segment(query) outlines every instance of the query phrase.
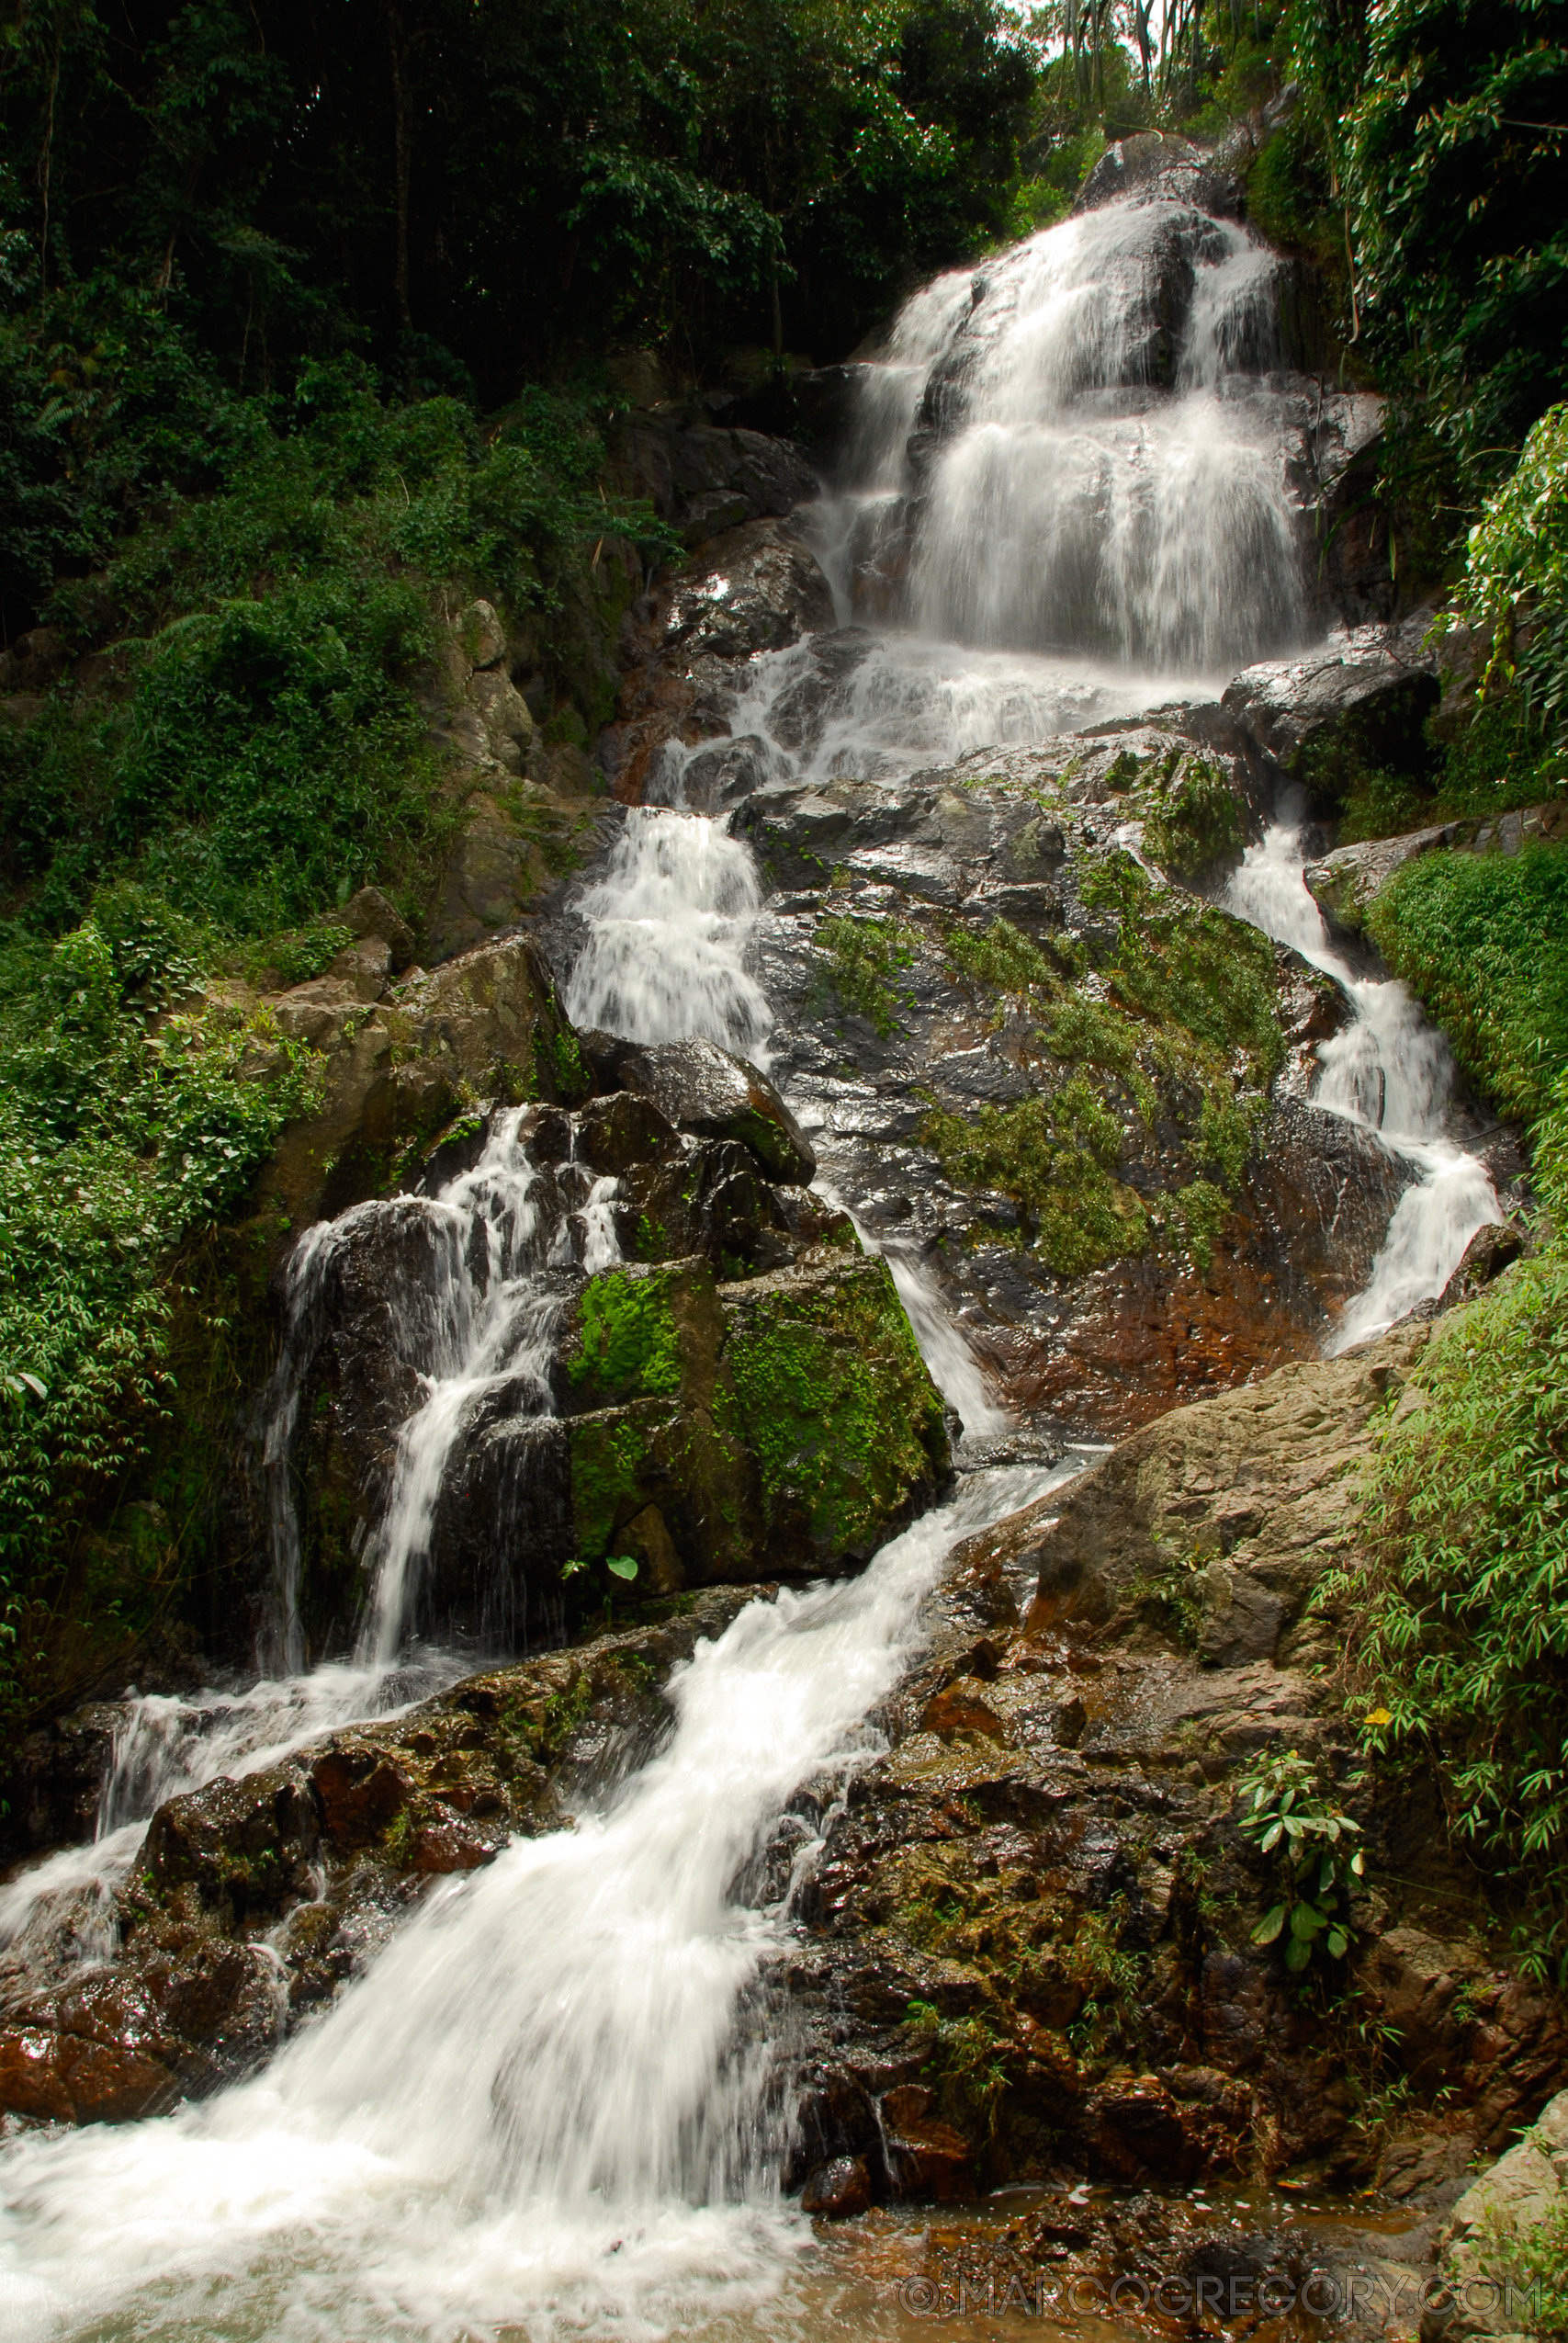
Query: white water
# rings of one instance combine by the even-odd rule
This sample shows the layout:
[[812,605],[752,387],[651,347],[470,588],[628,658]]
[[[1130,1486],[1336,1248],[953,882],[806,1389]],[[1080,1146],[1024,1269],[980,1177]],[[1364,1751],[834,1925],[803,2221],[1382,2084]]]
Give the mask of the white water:
[[1476,1230],[1503,1215],[1484,1165],[1443,1136],[1456,1074],[1448,1044],[1401,981],[1361,979],[1335,948],[1321,912],[1303,881],[1302,811],[1293,808],[1250,850],[1226,889],[1226,907],[1272,936],[1290,945],[1341,984],[1353,1008],[1353,1019],[1320,1053],[1322,1073],[1313,1099],[1316,1105],[1366,1129],[1417,1176],[1400,1197],[1365,1290],[1348,1303],[1325,1350],[1332,1356],[1379,1333],[1444,1288]]
[[435,1651],[415,1651],[397,1664],[327,1664],[305,1675],[259,1681],[243,1691],[206,1690],[191,1696],[132,1695],[127,1702],[100,1798],[95,1839],[51,1855],[0,1887],[0,1947],[23,1957],[101,1961],[111,1956],[117,1942],[112,1897],[129,1873],[152,1813],[164,1802],[218,1779],[260,1771],[319,1737],[350,1722],[392,1714],[445,1688],[461,1670],[457,1658]]
[[908,1667],[920,1643],[919,1606],[953,1543],[1069,1477],[1065,1468],[975,1475],[955,1500],[883,1548],[859,1580],[754,1603],[677,1674],[675,1737],[604,1811],[582,1815],[575,1830],[514,1843],[487,1870],[441,1887],[329,2012],[253,2081],[164,2120],[18,2141],[8,2150],[0,2230],[0,2332],[20,2343],[59,2335],[286,2337],[298,2343],[370,2343],[392,2336],[664,2335],[766,2301],[809,2227],[778,2203],[774,2174],[784,2117],[773,2105],[766,2028],[742,2020],[785,1937],[789,1902],[757,1909],[736,1886],[797,1783],[863,1765],[878,1745],[862,1721]]
[[[528,1154],[525,1132],[527,1109],[497,1116],[478,1163],[448,1183],[425,1207],[440,1240],[436,1273],[417,1311],[425,1399],[401,1429],[386,1519],[380,1530],[371,1598],[357,1649],[365,1660],[388,1666],[400,1648],[417,1605],[448,1459],[477,1402],[504,1382],[516,1412],[539,1415],[554,1411],[546,1372],[564,1303],[541,1279],[546,1268],[572,1261],[571,1237],[553,1182],[544,1181]],[[586,1172],[581,1242],[608,1259],[615,1228]]]
[[598,1027],[640,1043],[660,1043],[700,1035],[766,1068],[765,1043],[773,1020],[764,998],[744,965],[746,942],[761,900],[751,855],[717,821],[653,809],[633,809],[600,877],[576,905],[590,929],[566,989],[567,1013],[580,1028]]

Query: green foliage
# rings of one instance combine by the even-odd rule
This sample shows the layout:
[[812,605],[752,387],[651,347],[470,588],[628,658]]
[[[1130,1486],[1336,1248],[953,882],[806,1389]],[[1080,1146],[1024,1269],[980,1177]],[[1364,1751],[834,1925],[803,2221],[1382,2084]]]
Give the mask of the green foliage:
[[179,1247],[242,1204],[287,1119],[309,1106],[315,1092],[309,1054],[269,1031],[264,1020],[202,1002],[195,991],[202,937],[155,896],[124,886],[102,896],[94,917],[51,946],[15,933],[0,956],[0,1374],[22,1386],[0,1454],[0,1566],[14,1594],[42,1599],[86,1510],[144,1449],[151,1427],[171,1398],[166,1353],[175,1298],[167,1266]]
[[899,985],[897,973],[914,965],[919,937],[912,926],[894,917],[863,918],[831,913],[819,920],[813,938],[818,949],[828,956],[827,980],[845,1012],[867,1018],[880,1039],[889,1039],[897,1029],[898,1009],[909,996]]
[[[1524,717],[1559,751],[1568,746],[1568,404],[1551,408],[1531,428],[1514,472],[1488,500],[1469,535],[1465,570],[1455,594],[1459,609],[1489,646],[1483,691],[1515,687],[1522,699]],[[1568,765],[1558,759],[1553,777],[1560,787],[1568,778]]]
[[681,1272],[655,1269],[636,1272],[611,1269],[588,1281],[581,1300],[579,1344],[567,1370],[587,1406],[615,1405],[635,1397],[670,1397],[680,1389],[682,1378],[682,1341],[671,1302]]
[[719,1390],[714,1414],[721,1433],[756,1456],[765,1518],[771,1527],[801,1525],[824,1560],[866,1551],[882,1538],[912,1491],[945,1465],[946,1446],[942,1409],[884,1263],[873,1262],[819,1290],[761,1294],[735,1310],[723,1352],[730,1388]]
[[933,1112],[921,1131],[949,1176],[966,1185],[1000,1191],[1020,1203],[1030,1218],[1034,1245],[1055,1274],[1072,1277],[1145,1247],[1148,1233],[1145,1208],[1136,1192],[1111,1175],[1123,1138],[1121,1125],[1080,1072],[1055,1089],[1005,1107],[984,1105],[975,1116]]
[[987,2133],[995,2133],[1009,2079],[1005,2042],[983,2017],[943,2018],[934,2005],[917,1999],[909,2001],[905,2024],[926,2055],[922,2072],[935,2090],[942,2117],[963,2128],[982,2124]]
[[1359,1836],[1359,1825],[1323,1794],[1314,1764],[1293,1750],[1259,1757],[1239,1776],[1236,1788],[1239,1827],[1261,1853],[1271,1858],[1280,1897],[1252,1932],[1254,1943],[1268,1945],[1283,1941],[1286,1967],[1294,1974],[1304,1970],[1320,1950],[1336,1961],[1344,1957],[1354,1935],[1347,1917],[1351,1881],[1363,1875],[1364,1857],[1350,1842]]
[[442,801],[414,685],[432,677],[432,594],[486,591],[514,610],[551,605],[591,531],[642,525],[630,507],[608,507],[586,485],[598,452],[588,409],[540,394],[525,402],[490,443],[455,400],[389,408],[355,367],[310,370],[287,409],[274,414],[258,400],[230,403],[231,443],[210,493],[168,497],[91,580],[57,596],[59,614],[87,640],[117,636],[129,697],[92,700],[67,687],[53,694],[38,721],[0,742],[0,852],[12,882],[29,889],[45,924],[77,916],[101,877],[122,869],[161,888],[172,902],[237,937],[284,928],[373,877],[417,904],[452,818]]
[[[1032,1241],[1055,1274],[1073,1277],[1146,1247],[1153,1234],[1205,1270],[1245,1172],[1268,1087],[1284,1047],[1276,1017],[1272,949],[1264,938],[1224,915],[1154,886],[1130,856],[1116,851],[1091,866],[1079,882],[1086,908],[1112,914],[1110,943],[1097,945],[1100,971],[1072,983],[1047,955],[1002,919],[977,934],[954,924],[943,939],[948,963],[976,986],[1008,995],[1014,1013],[1038,1017],[1035,1037],[1053,1060],[1075,1070],[1014,1106],[984,1106],[973,1116],[933,1111],[922,1131],[951,1178],[1006,1194],[1023,1208]],[[1151,1132],[1165,1115],[1193,1126],[1193,1179],[1170,1194],[1146,1197],[1115,1175],[1126,1138],[1127,1102]],[[1239,1091],[1232,1069],[1238,1057],[1247,1072]]]
[[1342,845],[1405,833],[1437,818],[1432,798],[1420,793],[1407,777],[1373,769],[1362,772],[1342,799],[1336,832],[1336,843]]
[[[1371,1749],[1412,1749],[1438,1767],[1453,1827],[1534,1924],[1537,1964],[1568,1960],[1568,1253],[1559,1239],[1438,1326],[1380,1442],[1365,1491],[1365,1566],[1328,1581],[1323,1598],[1346,1603],[1352,1622],[1354,1705]],[[1568,1200],[1568,1092],[1562,1084],[1538,1144],[1538,1175],[1558,1214]]]
[[1558,1072],[1568,1060],[1568,850],[1538,842],[1513,855],[1435,854],[1415,858],[1380,891],[1369,913],[1368,927],[1393,968],[1416,990],[1448,1035],[1462,1067],[1507,1111],[1532,1116],[1547,1108]]
[[[1354,106],[1348,110],[1345,161],[1366,316],[1379,349],[1412,371],[1434,428],[1450,444],[1471,480],[1496,477],[1498,455],[1517,445],[1532,422],[1568,389],[1568,227],[1561,200],[1562,128],[1568,120],[1568,47],[1553,12],[1535,0],[1396,0],[1366,15],[1365,57]],[[1342,29],[1335,62],[1316,82],[1341,113],[1358,75],[1360,32],[1355,13],[1314,0],[1325,21],[1337,14]]]
[[[560,356],[672,336],[684,355],[774,340],[775,299],[781,339],[824,333],[846,349],[882,311],[903,277],[953,261],[1006,227],[1018,178],[1017,139],[1032,77],[1028,54],[996,0],[716,0],[699,11],[671,0],[431,1],[417,10],[357,0],[316,12],[275,0],[165,0],[127,17],[93,0],[38,0],[10,30],[0,101],[12,170],[0,192],[0,254],[24,296],[119,276],[191,332],[231,383],[269,390],[308,359],[365,345],[403,390],[501,398]],[[17,458],[45,537],[53,470],[21,434]]]
[[1179,875],[1192,876],[1224,857],[1239,856],[1243,841],[1240,808],[1226,775],[1204,758],[1192,754],[1181,759],[1170,773],[1154,775],[1140,798],[1144,807],[1144,843],[1154,862]]

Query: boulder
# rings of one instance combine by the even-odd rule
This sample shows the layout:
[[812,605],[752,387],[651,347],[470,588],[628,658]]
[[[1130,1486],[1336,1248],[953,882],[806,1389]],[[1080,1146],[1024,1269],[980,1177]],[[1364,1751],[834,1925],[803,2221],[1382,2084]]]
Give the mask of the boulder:
[[818,492],[818,483],[809,463],[795,446],[759,431],[727,426],[693,412],[649,411],[645,408],[622,416],[612,425],[605,445],[611,477],[625,495],[648,498],[660,519],[672,526],[694,549],[723,533],[762,519],[785,515]]
[[1528,2288],[1512,2250],[1550,2219],[1560,2224],[1568,2218],[1568,2090],[1553,2097],[1530,2130],[1460,2198],[1439,2239],[1438,2268],[1446,2292],[1422,2316],[1420,2343],[1491,2343],[1491,2338],[1521,2337],[1539,2331]]
[[1439,692],[1436,655],[1424,647],[1431,613],[1423,613],[1397,628],[1366,625],[1331,640],[1326,649],[1301,657],[1260,662],[1234,678],[1220,705],[1276,765],[1325,806],[1337,804],[1366,775],[1391,773],[1422,779],[1432,770],[1433,755],[1425,737],[1426,720],[1438,706]]
[[1359,932],[1379,892],[1405,864],[1436,851],[1517,854],[1524,844],[1568,840],[1568,806],[1551,802],[1536,807],[1511,809],[1491,819],[1467,818],[1427,826],[1396,836],[1339,847],[1303,868],[1303,881],[1332,924],[1352,933]]
[[747,1148],[771,1180],[807,1185],[816,1174],[816,1154],[771,1081],[750,1063],[702,1036],[677,1043],[649,1045],[616,1044],[613,1037],[590,1035],[583,1043],[601,1087],[615,1085],[647,1098],[673,1126],[712,1138],[735,1140]]
[[448,1120],[463,1094],[517,1100],[527,1095],[570,1099],[588,1088],[574,1039],[543,957],[530,939],[514,935],[465,953],[429,974],[416,969],[367,1010],[344,980],[321,979],[269,1002],[282,1028],[308,1040],[324,1054],[321,1103],[315,1113],[289,1126],[257,1182],[256,1199],[291,1233],[388,1188]]
[[809,2215],[835,2220],[853,2217],[870,2210],[873,2199],[869,2169],[863,2156],[837,2157],[817,2168],[809,2176],[801,2193],[801,2211]]
[[632,608],[623,628],[620,651],[624,673],[613,720],[598,739],[598,753],[618,798],[640,803],[667,742],[694,743],[727,734],[746,678],[746,662],[758,652],[780,650],[835,623],[831,588],[796,522],[771,517],[725,531],[706,543],[691,567],[666,579]]

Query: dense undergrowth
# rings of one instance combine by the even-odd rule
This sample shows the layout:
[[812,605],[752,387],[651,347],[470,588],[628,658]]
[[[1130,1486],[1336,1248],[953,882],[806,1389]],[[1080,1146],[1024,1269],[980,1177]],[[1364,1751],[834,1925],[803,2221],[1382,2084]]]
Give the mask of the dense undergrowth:
[[170,1341],[183,1249],[240,1209],[286,1121],[311,1105],[320,1061],[276,1036],[231,979],[292,982],[316,973],[348,939],[332,911],[372,879],[417,918],[456,817],[426,737],[445,615],[481,590],[523,625],[582,594],[587,538],[647,517],[607,505],[592,485],[601,454],[585,403],[536,392],[488,431],[455,399],[389,402],[353,364],[306,372],[289,401],[231,400],[208,437],[211,476],[199,493],[169,493],[87,578],[58,590],[51,612],[64,648],[107,645],[98,690],[70,667],[28,721],[0,732],[0,861],[9,915],[0,925],[0,1365],[8,1409],[0,1456],[0,1568],[14,1596],[39,1600],[66,1560],[85,1512],[144,1451],[173,1400]]
[[1537,1178],[1548,1204],[1539,1250],[1436,1330],[1382,1435],[1364,1494],[1366,1561],[1325,1581],[1320,1600],[1344,1605],[1354,1624],[1353,1701],[1369,1749],[1387,1761],[1434,1763],[1444,1784],[1451,1827],[1517,1918],[1525,1957],[1538,1974],[1568,1976],[1568,1077],[1559,1077],[1552,1106],[1537,1127]]

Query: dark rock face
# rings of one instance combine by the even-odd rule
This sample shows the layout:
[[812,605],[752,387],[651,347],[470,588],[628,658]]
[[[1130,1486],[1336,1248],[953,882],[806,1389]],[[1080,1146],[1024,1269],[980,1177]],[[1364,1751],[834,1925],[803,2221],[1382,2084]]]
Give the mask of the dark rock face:
[[634,411],[614,425],[607,448],[612,473],[625,495],[649,499],[660,518],[676,528],[690,549],[754,521],[785,515],[818,492],[816,475],[801,452],[789,442],[667,408]]
[[592,1036],[583,1044],[598,1078],[647,1101],[676,1128],[710,1139],[734,1141],[747,1147],[769,1179],[793,1184],[808,1185],[817,1170],[814,1153],[773,1083],[750,1063],[704,1037],[649,1047],[617,1042],[611,1036]]
[[760,520],[712,538],[692,569],[662,583],[629,613],[620,646],[626,674],[614,721],[600,740],[599,753],[617,796],[626,802],[640,802],[655,770],[658,751],[669,741],[691,742],[728,732],[727,708],[739,682],[738,665],[760,651],[780,650],[834,624],[832,595],[826,578],[793,520]]
[[[1325,1572],[1355,1555],[1355,1473],[1376,1412],[1411,1375],[1427,1334],[1416,1326],[1337,1362],[1290,1366],[1252,1387],[1169,1411],[1078,1482],[956,1549],[931,1609],[931,1651],[888,1706],[889,1752],[856,1776],[827,1826],[789,1964],[806,2039],[794,2177],[824,2192],[858,2158],[877,2194],[947,2198],[1012,2179],[1091,2174],[1124,2186],[1171,2187],[1213,2168],[1268,2174],[1303,2161],[1341,2180],[1383,2173],[1401,2190],[1451,2172],[1533,2115],[1568,2069],[1568,2032],[1553,1997],[1501,1969],[1485,1948],[1476,1882],[1450,1855],[1431,1794],[1368,1791],[1332,1675],[1338,1630],[1308,1606]],[[1439,2138],[1426,2118],[1389,2138],[1359,2116],[1340,2054],[1252,1929],[1274,1893],[1268,1866],[1235,1828],[1232,1784],[1239,1765],[1266,1745],[1309,1754],[1364,1825],[1369,1861],[1348,1980],[1368,2014],[1399,2030],[1385,2079],[1405,2073],[1419,2095],[1440,2077],[1457,2085]],[[1089,2211],[1073,2235],[1040,2240],[1070,2254],[1091,2247]]]
[[669,1723],[662,1684],[701,1638],[719,1634],[750,1592],[725,1589],[649,1608],[644,1624],[527,1664],[475,1677],[390,1722],[340,1731],[274,1767],[175,1798],[158,1810],[115,1914],[122,1947],[112,1964],[85,1972],[63,1956],[58,1975],[41,1976],[0,1955],[0,2111],[37,2121],[129,2122],[231,2081],[258,2065],[378,1949],[436,1877],[489,1863],[513,1834],[536,1835],[564,1827],[570,1800],[586,1781],[611,1779],[647,1755]]
[[1271,761],[1325,807],[1333,807],[1363,775],[1381,770],[1424,779],[1432,763],[1423,727],[1440,698],[1436,655],[1423,647],[1431,615],[1420,613],[1396,628],[1371,625],[1356,628],[1323,651],[1298,658],[1269,662],[1244,671],[1226,687],[1222,705]]
[[1134,202],[1178,202],[1213,216],[1235,217],[1241,209],[1240,187],[1226,171],[1216,168],[1211,157],[1182,139],[1148,130],[1111,143],[1090,171],[1072,208],[1077,215],[1125,198]]

